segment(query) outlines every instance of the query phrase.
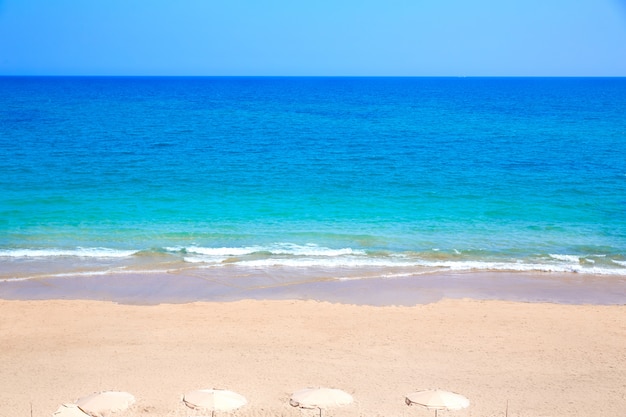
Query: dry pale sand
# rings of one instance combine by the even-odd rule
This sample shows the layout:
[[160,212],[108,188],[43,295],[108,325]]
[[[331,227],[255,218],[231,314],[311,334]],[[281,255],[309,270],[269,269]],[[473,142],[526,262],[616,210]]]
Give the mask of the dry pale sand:
[[326,411],[325,416],[433,416],[434,412],[404,405],[404,395],[415,390],[438,387],[462,393],[472,400],[468,410],[440,412],[439,416],[504,416],[508,400],[508,416],[626,416],[626,306],[584,306],[493,301],[448,300],[412,307],[381,307],[342,305],[310,301],[251,301],[135,306],[93,301],[0,301],[0,417],[31,416],[47,416],[51,415],[59,405],[95,391],[110,389],[133,392],[138,401],[124,416],[189,416],[203,414],[187,409],[180,401],[182,393],[197,388],[227,388],[245,395],[250,402],[234,416],[316,416],[316,412],[296,410],[288,405],[289,393],[308,386],[332,386],[351,392],[356,401],[354,405]]

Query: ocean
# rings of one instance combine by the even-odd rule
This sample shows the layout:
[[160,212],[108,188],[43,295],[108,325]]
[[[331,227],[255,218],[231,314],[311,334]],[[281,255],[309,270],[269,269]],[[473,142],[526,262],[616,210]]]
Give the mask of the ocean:
[[292,272],[308,279],[353,279],[413,277],[445,271],[501,271],[626,276],[626,78],[448,78],[356,77],[0,77],[0,281],[144,273],[193,274],[207,278],[256,274],[278,281]]

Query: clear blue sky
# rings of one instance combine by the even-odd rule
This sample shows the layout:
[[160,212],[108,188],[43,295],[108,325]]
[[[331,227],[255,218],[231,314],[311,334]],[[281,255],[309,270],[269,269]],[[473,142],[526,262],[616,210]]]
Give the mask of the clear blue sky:
[[373,75],[444,76],[626,76],[626,0],[311,0],[307,1],[293,0],[0,0],[0,75]]

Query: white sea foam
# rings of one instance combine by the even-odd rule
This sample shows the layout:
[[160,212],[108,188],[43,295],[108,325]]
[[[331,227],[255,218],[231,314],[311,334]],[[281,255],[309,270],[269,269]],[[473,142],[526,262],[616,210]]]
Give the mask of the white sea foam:
[[211,256],[213,257],[205,256],[186,256],[183,258],[184,262],[191,263],[196,264],[194,263],[215,264],[220,264],[225,261],[231,257],[217,256]]
[[376,278],[390,279],[399,278],[404,278],[413,276],[424,275],[430,274],[437,271],[429,270],[425,270],[421,271],[416,271],[397,273],[388,273],[376,275],[356,276],[344,276],[337,278],[340,281],[349,281],[362,280]]
[[[552,254],[542,257],[522,259],[469,259],[457,256],[459,252],[455,250],[453,254],[432,259],[430,253],[422,254],[411,252],[384,252],[368,253],[364,250],[346,247],[340,248],[330,248],[313,244],[274,243],[269,245],[257,245],[237,247],[225,247],[181,246],[164,248],[171,254],[176,253],[181,255],[189,268],[221,267],[225,266],[262,268],[281,267],[311,268],[410,268],[418,272],[426,268],[433,270],[468,271],[499,271],[585,273],[601,275],[617,275],[626,276],[626,260],[608,260],[600,262],[602,255],[581,256],[564,254]],[[132,250],[122,250],[106,248],[85,248],[80,247],[72,249],[10,249],[0,250],[0,259],[36,259],[46,262],[52,258],[75,257],[80,265],[81,258],[89,259],[122,259],[143,252]],[[66,275],[77,275],[69,271]],[[87,271],[87,275],[95,273]]]
[[365,251],[361,250],[357,250],[350,248],[332,249],[312,244],[304,245],[299,245],[287,243],[281,243],[270,246],[268,249],[271,253],[279,255],[313,256],[333,257],[348,255],[365,255]]
[[579,263],[581,258],[579,256],[571,255],[551,254],[549,254],[550,257],[557,260],[564,261],[568,262]]
[[212,256],[220,257],[241,256],[263,251],[265,249],[261,246],[241,247],[215,247],[217,248],[205,247],[191,246],[189,247],[169,247],[165,249],[171,252],[177,252],[184,251],[189,254]]
[[10,278],[6,278],[0,279],[0,282],[10,282],[27,281],[36,279],[55,278],[80,277],[100,276],[112,274],[113,271],[106,270],[108,271],[100,271],[78,272],[57,273],[51,274],[38,274],[30,276],[22,277]]
[[422,266],[441,267],[456,271],[471,271],[475,270],[490,271],[540,272],[569,273],[583,273],[599,275],[615,275],[626,276],[626,269],[615,268],[584,267],[584,265],[568,263],[543,263],[523,262],[519,261],[513,262],[497,262],[475,261],[445,261],[443,262],[417,262]]
[[167,273],[175,270],[165,269],[150,269],[142,270],[144,269],[137,270],[122,268],[114,268],[105,270],[95,271],[66,272],[43,274],[38,274],[22,277],[0,278],[0,282],[13,282],[26,281],[38,279],[65,278],[88,277],[115,275],[142,275]]
[[[234,247],[217,247],[217,248],[193,246],[187,247],[170,247],[165,249],[174,252],[184,251],[192,256],[185,257],[185,260],[192,262],[213,261],[226,259],[233,257],[251,255],[257,253],[266,253],[272,255],[307,256],[323,257],[327,258],[338,257],[349,255],[365,255],[366,251],[347,248],[333,249],[312,244],[306,245],[301,245],[286,243],[279,243],[265,246]],[[207,256],[207,258],[203,258],[197,255]]]
[[104,258],[121,258],[131,256],[137,252],[132,250],[120,250],[105,248],[85,248],[79,247],[74,249],[16,249],[0,250],[0,257],[17,258],[38,258],[61,257]]
[[249,260],[244,260],[237,262],[237,265],[260,268],[261,267],[283,266],[288,267],[298,267],[302,268],[309,267],[327,267],[331,268],[344,267],[348,268],[369,267],[386,267],[411,266],[411,263],[403,263],[383,258],[351,257],[338,257],[321,259],[308,257],[300,258],[272,258]]
[[[500,262],[488,261],[457,261],[453,260],[443,261],[437,261],[414,259],[408,259],[400,260],[387,257],[378,258],[350,256],[323,259],[307,257],[295,258],[269,258],[249,260],[238,260],[234,265],[259,268],[276,267],[294,267],[303,268],[326,267],[330,268],[393,267],[407,267],[430,268],[436,270],[465,271],[498,271],[531,272],[576,273],[584,273],[600,275],[615,275],[626,276],[626,268],[606,268],[586,266],[579,263],[565,262],[546,263],[517,261],[504,261]],[[230,262],[222,265],[231,265]]]

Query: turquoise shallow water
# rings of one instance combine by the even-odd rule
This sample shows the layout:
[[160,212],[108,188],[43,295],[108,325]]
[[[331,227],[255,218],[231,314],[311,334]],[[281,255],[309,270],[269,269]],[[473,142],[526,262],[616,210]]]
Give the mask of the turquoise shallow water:
[[338,269],[352,276],[371,276],[371,272],[409,276],[435,271],[511,271],[583,272],[600,275],[626,275],[626,78],[160,78],[0,77],[0,279],[28,279],[46,276],[192,270],[211,275],[225,269],[262,270],[264,275],[296,267],[300,273],[335,275]]

